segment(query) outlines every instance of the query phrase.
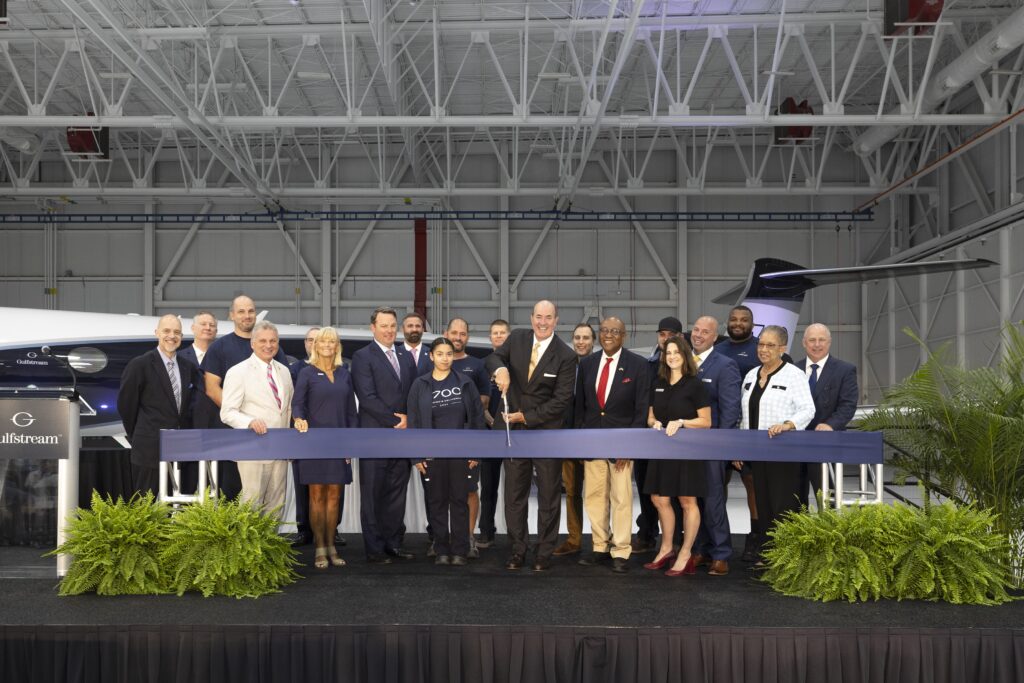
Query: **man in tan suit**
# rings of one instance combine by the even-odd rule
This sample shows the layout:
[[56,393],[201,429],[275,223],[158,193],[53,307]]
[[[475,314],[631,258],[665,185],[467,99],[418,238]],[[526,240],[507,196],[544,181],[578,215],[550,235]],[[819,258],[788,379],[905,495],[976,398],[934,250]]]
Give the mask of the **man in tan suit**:
[[[231,428],[250,429],[260,435],[266,434],[269,428],[289,428],[293,387],[288,368],[274,359],[279,349],[278,329],[271,323],[262,320],[253,327],[251,341],[253,353],[249,359],[229,369],[224,379],[220,419]],[[284,506],[288,460],[282,459],[265,461],[239,461],[238,468],[242,484],[241,500],[258,502],[266,512]]]

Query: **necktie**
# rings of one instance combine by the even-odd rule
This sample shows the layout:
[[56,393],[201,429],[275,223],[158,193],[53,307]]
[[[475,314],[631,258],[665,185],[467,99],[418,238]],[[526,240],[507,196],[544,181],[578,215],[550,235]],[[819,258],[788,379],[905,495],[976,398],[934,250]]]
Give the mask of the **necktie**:
[[603,367],[599,379],[597,390],[597,395],[599,407],[603,410],[605,406],[608,381],[609,377],[610,365],[614,358],[610,357],[606,357],[606,362]]
[[168,361],[167,365],[167,369],[175,400],[176,407],[180,410],[181,406],[181,390],[179,378],[175,363],[172,361]]
[[271,391],[279,409],[282,407],[282,403],[277,385],[274,378],[272,364],[268,364],[268,371],[267,376]]
[[414,367],[415,365],[418,369],[418,358],[419,356],[418,349],[415,349],[410,351],[412,358],[414,362]]
[[541,342],[536,342],[533,347],[528,368],[528,381],[531,379],[539,359],[539,351],[541,346]]
[[693,354],[693,358],[695,365],[699,368],[701,363],[701,359],[699,355],[697,354]]
[[809,386],[812,393],[815,389],[818,378],[818,371],[819,365],[815,363],[811,365],[812,372],[809,378]]
[[397,377],[400,379],[401,377],[400,367],[396,356],[393,347],[392,349],[388,349],[387,354],[388,359]]

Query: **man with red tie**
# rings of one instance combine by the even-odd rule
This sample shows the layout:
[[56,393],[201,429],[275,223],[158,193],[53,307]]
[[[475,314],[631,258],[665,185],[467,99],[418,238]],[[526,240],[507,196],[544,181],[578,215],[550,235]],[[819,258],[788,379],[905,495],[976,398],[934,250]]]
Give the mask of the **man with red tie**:
[[[650,386],[650,374],[646,359],[623,348],[627,329],[621,319],[609,317],[600,323],[598,338],[602,351],[581,360],[577,380],[574,411],[576,428],[644,428],[647,422]],[[591,566],[611,560],[613,573],[626,573],[631,552],[632,510],[632,460],[612,458],[586,461],[584,477],[584,506],[591,524],[593,552],[579,561],[580,565]]]

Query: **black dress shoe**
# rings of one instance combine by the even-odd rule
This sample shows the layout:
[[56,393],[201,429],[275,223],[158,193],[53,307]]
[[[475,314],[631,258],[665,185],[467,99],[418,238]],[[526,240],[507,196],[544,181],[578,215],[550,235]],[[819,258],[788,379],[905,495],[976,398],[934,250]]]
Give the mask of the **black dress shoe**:
[[544,557],[537,557],[532,567],[533,571],[537,572],[541,572],[550,570],[552,566],[550,558]]
[[291,541],[291,547],[300,547],[310,545],[313,541],[313,537],[311,533],[299,533],[294,535]]
[[450,565],[455,566],[463,566],[467,565],[467,557],[459,555],[455,555],[451,557]]
[[407,551],[401,548],[396,549],[390,549],[386,550],[386,554],[394,558],[405,560],[410,560],[415,559],[415,554]]
[[370,564],[385,565],[392,564],[392,558],[386,555],[367,555],[367,563]]
[[347,540],[339,533],[335,533],[335,545],[341,547],[347,546]]
[[628,560],[625,558],[613,558],[612,566],[611,570],[612,572],[621,574],[628,573],[629,567]]
[[511,570],[517,570],[522,569],[524,563],[524,559],[522,555],[516,554],[512,554],[508,559],[505,564],[505,568]]
[[653,552],[658,549],[658,545],[654,539],[646,539],[648,538],[636,537],[631,544],[632,552],[637,553],[646,553]]
[[611,557],[609,552],[593,552],[578,560],[578,564],[584,566],[595,566],[604,562],[608,561]]
[[478,548],[485,549],[492,547],[494,541],[493,537],[481,535],[477,540],[476,544]]
[[452,559],[447,555],[437,555],[434,561],[434,565],[448,565],[452,564]]

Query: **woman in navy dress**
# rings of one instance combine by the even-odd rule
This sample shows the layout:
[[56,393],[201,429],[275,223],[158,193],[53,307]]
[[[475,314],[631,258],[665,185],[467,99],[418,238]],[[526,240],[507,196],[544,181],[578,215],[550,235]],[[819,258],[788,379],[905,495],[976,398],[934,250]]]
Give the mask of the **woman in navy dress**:
[[[439,336],[430,346],[430,357],[434,367],[431,373],[420,376],[413,383],[408,400],[408,427],[416,429],[485,429],[485,423],[480,395],[473,379],[451,369],[454,358],[454,347],[448,339]],[[474,485],[470,471],[478,465],[477,461],[459,458],[438,458],[420,461],[416,466],[423,476],[430,524],[434,535],[435,564],[461,566],[466,564],[470,548],[468,495]]]
[[[355,394],[350,373],[342,364],[342,347],[336,331],[329,326],[317,331],[313,344],[313,352],[307,365],[298,373],[292,406],[292,412],[295,428],[304,434],[309,428],[341,428],[358,426]],[[309,487],[309,517],[316,547],[314,566],[322,570],[330,564],[342,567],[346,562],[339,557],[334,544],[335,531],[339,522],[340,511],[338,504],[343,486],[352,482],[352,470],[350,461],[342,459],[294,460],[298,482]]]
[[[662,569],[665,565],[673,563],[665,575],[676,576],[695,573],[691,551],[700,523],[700,514],[696,498],[706,496],[706,462],[701,460],[651,460],[644,483],[644,493],[650,494],[657,510],[662,530],[661,548],[654,560],[644,565],[648,569]],[[709,399],[697,375],[697,368],[691,348],[682,336],[674,336],[665,341],[659,367],[658,378],[652,388],[648,424],[656,430],[663,430],[668,437],[672,437],[681,429],[705,429],[711,427],[711,412]],[[683,514],[683,542],[677,556],[671,542],[674,536],[675,516],[671,503],[671,498],[678,498]]]

